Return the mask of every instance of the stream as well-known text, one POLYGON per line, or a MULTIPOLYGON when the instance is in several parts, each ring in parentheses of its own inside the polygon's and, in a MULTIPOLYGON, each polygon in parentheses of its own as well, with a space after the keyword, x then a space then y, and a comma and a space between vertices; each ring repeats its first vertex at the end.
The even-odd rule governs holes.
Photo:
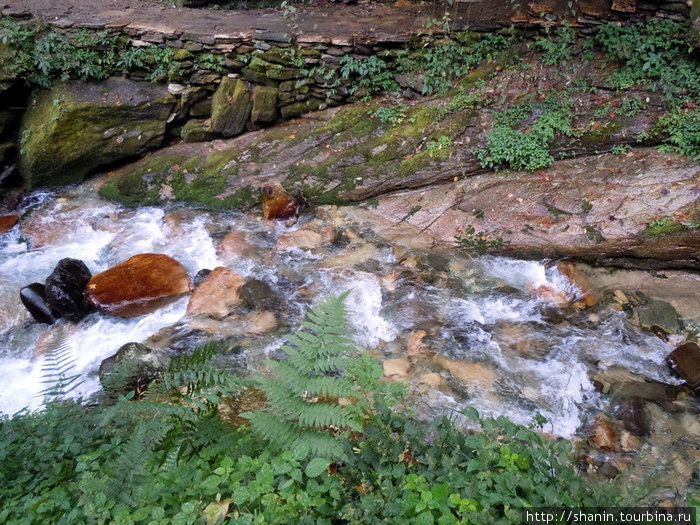
MULTIPOLYGON (((484 415, 503 415, 527 425, 539 411, 548 421, 544 430, 568 438, 583 434, 584 424, 597 414, 612 412, 611 397, 598 393, 591 378, 600 367, 617 368, 672 386, 681 383, 666 366, 665 358, 674 346, 629 324, 624 313, 613 309, 562 313, 552 298, 575 297, 578 291, 557 269, 544 263, 487 256, 477 257, 421 252, 386 242, 366 227, 316 218, 309 211, 293 226, 262 221, 261 215, 211 211, 179 206, 128 209, 99 198, 90 183, 53 191, 38 191, 28 196, 21 207, 22 223, 0 238, 0 412, 8 414, 41 407, 43 356, 60 343, 70 345, 75 361, 73 373, 79 373, 83 382, 73 395, 85 398, 100 389, 97 373, 100 363, 127 342, 135 341, 183 352, 212 338, 219 341, 222 362, 245 374, 259 369, 267 358, 278 357, 285 335, 297 327, 307 310, 329 295, 352 289, 346 303, 355 342, 378 359, 403 366, 398 378, 409 382, 425 404, 425 411, 449 414, 466 406, 474 406, 484 415), (200 269, 226 266, 247 278, 263 280, 279 297, 273 328, 245 332, 244 316, 236 315, 221 320, 188 318, 186 297, 154 313, 127 320, 94 312, 77 324, 60 321, 52 326, 36 323, 19 301, 19 290, 31 282, 43 282, 59 260, 65 257, 82 259, 94 275, 138 253, 165 253, 182 263, 192 278, 200 269), (340 232, 335 240, 315 249, 274 249, 280 236, 315 222, 340 232), (217 254, 217 242, 229 232, 242 232, 249 246, 240 253, 217 254)), ((697 421, 697 403, 691 400, 657 416, 662 420, 690 421, 678 427, 685 432, 697 421)), ((691 446, 664 430, 665 456, 691 446)))

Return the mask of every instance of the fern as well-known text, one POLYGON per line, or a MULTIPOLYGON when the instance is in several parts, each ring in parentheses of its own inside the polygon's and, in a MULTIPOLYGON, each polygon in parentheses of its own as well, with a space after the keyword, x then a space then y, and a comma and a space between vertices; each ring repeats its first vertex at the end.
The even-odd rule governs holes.
POLYGON ((287 343, 282 348, 288 358, 278 363, 271 363, 272 373, 270 377, 259 379, 259 386, 265 393, 270 404, 268 408, 261 412, 241 414, 250 421, 254 432, 280 449, 294 448, 303 443, 316 455, 339 459, 345 456, 339 441, 333 437, 348 431, 361 431, 361 423, 357 410, 340 403, 341 399, 356 401, 360 393, 347 372, 357 359, 357 352, 349 338, 344 301, 350 292, 346 292, 338 297, 331 297, 309 312, 301 324, 305 330, 290 336, 287 343))
POLYGON ((41 383, 48 386, 38 394, 44 397, 44 405, 65 399, 67 395, 76 389, 83 382, 78 379, 82 376, 79 374, 71 374, 75 364, 75 360, 72 354, 72 350, 65 338, 63 331, 63 327, 59 327, 53 339, 53 348, 44 358, 42 365, 42 376, 41 383))

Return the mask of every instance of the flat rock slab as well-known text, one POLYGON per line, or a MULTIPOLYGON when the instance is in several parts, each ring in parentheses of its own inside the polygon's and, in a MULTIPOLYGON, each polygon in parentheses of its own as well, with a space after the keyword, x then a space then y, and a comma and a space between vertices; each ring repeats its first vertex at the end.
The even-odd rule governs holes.
POLYGON ((415 226, 417 230, 450 244, 471 225, 479 235, 471 235, 471 241, 481 236, 492 242, 501 239, 504 245, 493 253, 533 257, 555 257, 570 256, 608 263, 622 262, 627 258, 638 264, 652 260, 661 268, 668 259, 670 267, 700 268, 700 234, 696 228, 688 228, 676 233, 654 236, 646 233, 651 222, 667 219, 697 223, 700 219, 700 169, 693 159, 642 148, 631 155, 598 155, 558 162, 548 169, 535 172, 488 173, 455 182, 380 196, 360 214, 370 222, 373 216, 415 226))
POLYGON ((139 254, 103 272, 94 275, 87 285, 86 298, 99 310, 109 314, 127 318, 135 317, 152 312, 174 301, 189 292, 190 280, 186 270, 179 262, 163 254, 139 254))

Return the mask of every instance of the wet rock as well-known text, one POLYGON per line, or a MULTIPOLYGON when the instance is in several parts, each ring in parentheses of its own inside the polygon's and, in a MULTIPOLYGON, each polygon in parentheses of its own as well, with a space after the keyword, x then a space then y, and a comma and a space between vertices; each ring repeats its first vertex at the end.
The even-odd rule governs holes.
POLYGON ((465 383, 471 384, 475 384, 483 388, 490 388, 495 382, 498 377, 497 372, 487 365, 480 363, 448 359, 442 356, 437 356, 434 361, 441 367, 447 371, 455 378, 465 383))
POLYGON ((53 324, 60 315, 55 315, 47 304, 45 294, 45 285, 41 283, 33 283, 20 289, 20 298, 22 303, 36 321, 42 323, 49 324, 53 324))
POLYGON ((687 384, 692 389, 696 389, 700 388, 700 348, 695 342, 688 342, 676 348, 667 358, 667 361, 670 366, 687 384))
POLYGON ((557 264, 558 271, 577 287, 582 292, 582 297, 578 298, 574 306, 579 307, 592 307, 601 301, 602 297, 595 288, 589 278, 575 265, 572 262, 564 261, 557 264))
POLYGON ((616 447, 617 437, 617 433, 610 423, 601 417, 597 418, 592 427, 589 434, 589 440, 592 446, 598 449, 607 450, 614 450, 616 447))
POLYGON ((17 224, 19 217, 16 215, 9 215, 7 216, 0 216, 0 235, 8 231, 13 228, 15 224, 17 224))
POLYGON ((295 218, 298 212, 299 206, 297 202, 282 186, 279 182, 271 181, 262 185, 262 207, 265 220, 285 220, 295 218))
POLYGON ((355 244, 348 247, 344 253, 327 258, 322 265, 325 267, 332 267, 347 268, 366 263, 371 259, 376 258, 378 254, 376 245, 372 243, 365 243, 363 244, 355 244))
POLYGON ((230 314, 233 308, 242 302, 238 291, 246 281, 241 275, 227 268, 217 266, 192 295, 187 307, 187 314, 194 316, 200 315, 220 319, 230 314))
POLYGON ((251 279, 244 284, 239 288, 238 293, 244 306, 250 310, 279 310, 281 305, 282 299, 272 288, 269 284, 261 280, 255 279, 251 279))
POLYGON ((28 188, 51 184, 66 184, 79 181, 96 168, 134 157, 161 145, 165 134, 166 121, 175 103, 175 98, 161 85, 134 81, 121 77, 111 77, 105 81, 88 83, 76 81, 55 84, 50 90, 38 91, 24 116, 21 129, 23 141, 20 153, 20 168, 28 188))
POLYGON ((411 365, 408 357, 401 357, 399 358, 387 359, 382 363, 385 377, 393 381, 401 380, 408 376, 411 365))
POLYGON ((597 469, 597 473, 602 476, 606 478, 612 479, 616 477, 620 474, 620 470, 614 465, 610 462, 605 462, 597 469))
POLYGON ((189 291, 190 281, 186 270, 179 262, 165 255, 148 253, 136 255, 114 267, 93 276, 87 286, 86 292, 87 300, 100 311, 113 315, 129 318, 150 313, 176 300, 189 291))
POLYGON ((205 281, 207 277, 211 274, 212 270, 208 269, 203 269, 198 271, 193 280, 193 285, 194 289, 196 289, 205 281))
POLYGON ((646 380, 644 377, 636 375, 621 367, 612 367, 607 369, 598 371, 592 378, 593 383, 597 390, 614 398, 623 399, 635 397, 649 401, 662 402, 675 399, 679 392, 679 387, 664 384, 656 381, 646 380))
POLYGON ((248 239, 246 232, 240 231, 235 231, 227 234, 217 243, 216 250, 217 256, 227 263, 231 261, 236 257, 243 256, 251 252, 255 247, 248 239))
POLYGON ((427 345, 423 342, 423 338, 428 334, 425 330, 415 330, 410 333, 407 339, 407 355, 412 356, 417 355, 425 352, 428 350, 427 345))
POLYGON ((446 386, 447 382, 443 376, 439 374, 434 372, 430 372, 420 376, 420 382, 431 387, 442 388, 446 386))
POLYGON ((53 271, 47 278, 45 282, 45 289, 46 301, 52 311, 69 320, 75 322, 79 321, 92 310, 85 297, 85 289, 92 276, 91 272, 83 262, 77 259, 63 258, 57 265, 53 271))
POLYGON ((212 102, 211 130, 226 137, 230 137, 239 134, 245 129, 245 125, 251 113, 253 103, 250 90, 243 80, 224 76, 213 97, 212 102))
POLYGON ((263 311, 259 312, 253 312, 247 317, 244 330, 244 333, 248 335, 259 335, 270 331, 277 327, 277 320, 273 312, 268 311, 263 311))
POLYGON ((280 251, 283 250, 296 249, 309 250, 323 246, 323 239, 320 234, 310 230, 302 229, 303 230, 298 230, 287 232, 280 236, 276 244, 275 249, 280 251))
POLYGON ((564 317, 560 309, 556 307, 549 305, 545 305, 540 308, 540 312, 544 320, 552 324, 558 324, 564 321, 564 317))
POLYGON ((642 445, 642 440, 636 435, 628 431, 626 431, 621 433, 620 438, 620 445, 622 450, 626 452, 631 452, 636 451, 640 449, 642 445))
POLYGON ((636 435, 641 436, 648 435, 649 431, 649 425, 644 410, 644 403, 642 399, 638 397, 630 397, 623 403, 618 412, 618 416, 622 421, 625 428, 636 435))
POLYGON ((165 352, 153 350, 145 345, 135 342, 131 342, 124 345, 113 355, 103 360, 99 368, 99 379, 107 393, 113 395, 123 395, 133 390, 137 393, 135 397, 139 398, 151 382, 159 379, 169 366, 170 358, 165 352))
POLYGON ((635 311, 635 317, 638 324, 641 328, 651 330, 655 327, 657 327, 667 334, 672 334, 680 332, 680 325, 677 312, 673 306, 668 302, 655 300, 646 305, 638 307, 635 311))
POLYGON ((528 291, 532 293, 535 297, 552 304, 556 307, 561 308, 567 307, 571 302, 571 298, 564 290, 557 290, 553 287, 546 285, 542 285, 537 287, 528 287, 528 291))

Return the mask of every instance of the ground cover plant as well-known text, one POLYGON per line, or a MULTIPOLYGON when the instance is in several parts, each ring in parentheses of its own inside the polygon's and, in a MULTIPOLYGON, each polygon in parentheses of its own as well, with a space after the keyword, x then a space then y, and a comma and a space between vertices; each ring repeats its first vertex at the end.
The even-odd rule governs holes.
POLYGON ((311 312, 285 348, 288 358, 274 365, 273 374, 249 382, 212 365, 213 348, 209 345, 173 361, 169 370, 136 401, 134 391, 115 402, 90 403, 53 397, 39 413, 22 412, 0 421, 0 518, 3 523, 236 523, 355 523, 520 523, 520 509, 531 506, 624 504, 640 497, 612 482, 589 482, 576 473, 569 440, 552 441, 533 429, 517 425, 504 418, 482 418, 474 408, 463 411, 458 418, 470 421, 475 431, 465 433, 455 424, 456 418, 436 417, 429 423, 418 421, 402 398, 403 385, 380 383, 381 366, 351 345, 342 297, 328 299, 311 312), (265 407, 232 419, 221 418, 221 406, 237 407, 256 384, 266 397, 265 407), (279 399, 280 390, 294 390, 289 398, 279 399), (271 424, 265 414, 281 418, 271 424))

